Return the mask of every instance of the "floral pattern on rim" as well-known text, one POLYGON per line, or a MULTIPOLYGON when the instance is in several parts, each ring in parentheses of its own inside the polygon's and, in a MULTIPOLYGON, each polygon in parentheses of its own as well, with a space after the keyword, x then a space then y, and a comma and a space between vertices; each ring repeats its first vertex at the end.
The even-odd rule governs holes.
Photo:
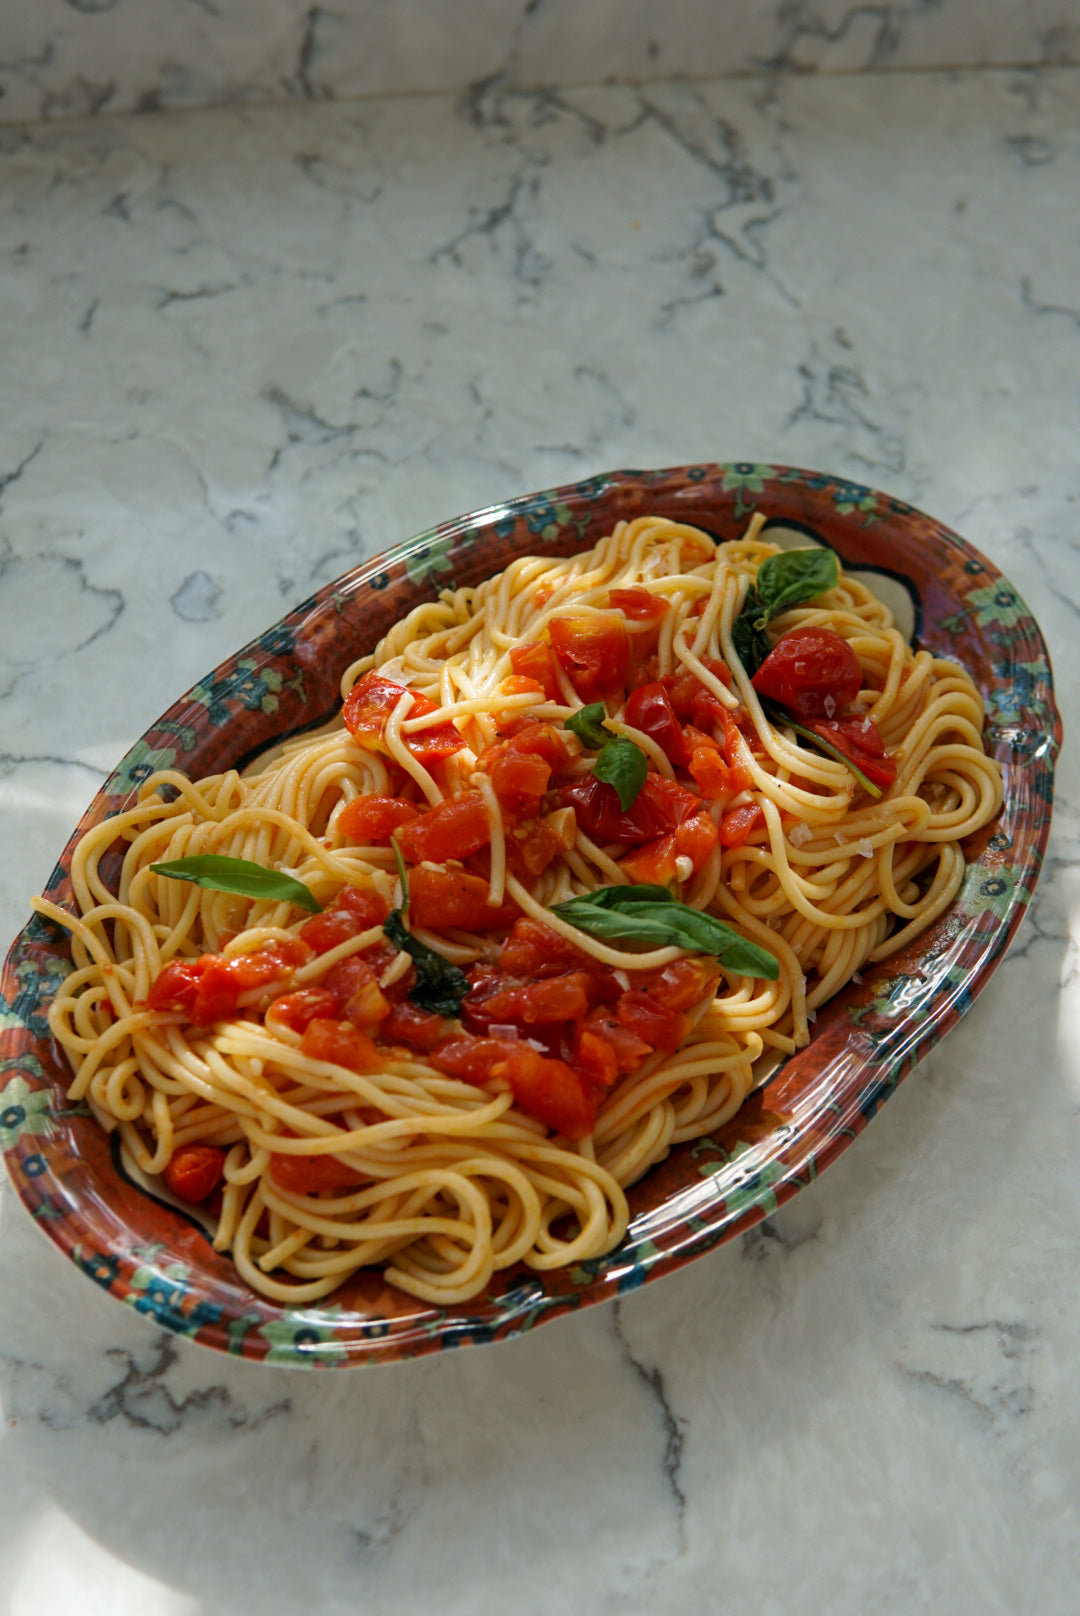
POLYGON ((1018 925, 1039 873, 1049 827, 1054 762, 1061 734, 1045 647, 1027 608, 992 564, 931 518, 888 496, 838 478, 788 468, 739 463, 614 473, 514 500, 445 524, 359 567, 303 604, 178 701, 132 749, 92 803, 62 856, 47 891, 56 902, 70 901, 70 855, 79 833, 124 805, 153 767, 176 767, 203 774, 238 764, 282 737, 323 720, 336 709, 341 671, 410 607, 452 579, 456 586, 478 582, 521 553, 571 554, 601 538, 617 520, 650 511, 700 525, 719 539, 738 538, 754 508, 815 533, 851 566, 904 573, 921 597, 921 640, 940 656, 961 653, 990 700, 989 739, 1006 773, 1006 803, 999 822, 980 837, 958 903, 923 940, 849 986, 819 1014, 811 1046, 787 1061, 722 1130, 676 1151, 631 1191, 633 1220, 624 1244, 606 1257, 540 1278, 522 1271, 502 1275, 490 1293, 453 1309, 425 1308, 389 1289, 376 1271, 358 1275, 323 1305, 298 1311, 253 1296, 192 1219, 134 1187, 84 1107, 69 1108, 43 1014, 67 953, 55 929, 32 920, 12 947, 0 986, 0 1069, 11 1116, 2 1142, 18 1195, 56 1244, 96 1283, 159 1325, 224 1351, 268 1362, 328 1367, 411 1356, 453 1346, 501 1339, 669 1272, 755 1224, 811 1181, 854 1139, 913 1065, 948 1031, 986 983, 1018 925), (923 972, 922 988, 911 992, 915 966, 923 972))

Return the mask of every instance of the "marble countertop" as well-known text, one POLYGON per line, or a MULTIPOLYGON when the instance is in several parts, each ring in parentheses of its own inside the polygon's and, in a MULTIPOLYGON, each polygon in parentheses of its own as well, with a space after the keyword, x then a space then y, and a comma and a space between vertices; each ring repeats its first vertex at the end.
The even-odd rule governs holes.
MULTIPOLYGON (((884 487, 950 523, 1003 568, 1043 625, 1067 723, 1077 688, 1080 336, 1080 72, 1047 68, 523 92, 181 113, 0 129, 0 801, 0 933, 14 936, 80 811, 108 769, 176 694, 313 589, 383 547, 461 510, 614 467, 728 459, 812 465, 884 487)), ((292 1616, 292 1612, 768 1616, 790 1609, 868 1616, 1075 1611, 1080 1531, 1080 1006, 1076 763, 1065 747, 1048 868, 1015 947, 976 1006, 823 1179, 751 1234, 654 1286, 508 1343, 352 1373, 300 1373, 236 1363, 169 1337, 99 1292, 42 1240, 8 1192, 0 1204, 0 1607, 7 1616, 292 1616)))

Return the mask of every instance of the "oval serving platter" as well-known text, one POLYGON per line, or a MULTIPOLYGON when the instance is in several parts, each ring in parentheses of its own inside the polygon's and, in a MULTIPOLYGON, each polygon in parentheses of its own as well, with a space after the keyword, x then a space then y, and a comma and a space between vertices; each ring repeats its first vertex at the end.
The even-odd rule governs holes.
POLYGON ((42 1231, 94 1282, 159 1325, 208 1346, 255 1360, 326 1367, 405 1358, 464 1344, 498 1340, 655 1279, 748 1229, 814 1179, 859 1133, 915 1063, 959 1020, 985 985, 1019 925, 1039 874, 1050 824, 1054 762, 1062 739, 1046 647, 1024 602, 990 562, 939 523, 888 495, 832 477, 782 467, 710 464, 647 472, 617 472, 467 514, 399 546, 320 591, 177 701, 129 752, 92 802, 50 879, 47 896, 71 907, 70 854, 83 830, 127 806, 140 781, 158 767, 175 767, 198 777, 245 763, 286 735, 324 723, 337 709, 340 673, 412 606, 448 585, 476 584, 524 552, 566 555, 596 543, 618 520, 653 512, 701 526, 719 540, 738 538, 756 509, 766 513, 782 543, 827 543, 849 568, 868 570, 906 611, 916 644, 964 662, 988 701, 987 745, 1005 769, 1005 804, 997 821, 968 845, 969 866, 958 900, 937 924, 904 951, 865 973, 819 1012, 810 1045, 783 1063, 723 1130, 677 1149, 630 1191, 632 1219, 625 1241, 608 1256, 545 1276, 520 1268, 497 1276, 489 1292, 467 1304, 441 1309, 399 1294, 368 1270, 320 1304, 291 1310, 254 1295, 192 1217, 144 1192, 127 1177, 109 1140, 84 1106, 66 1105, 67 1064, 47 1034, 49 996, 71 965, 64 933, 35 917, 14 942, 0 984, 0 1140, 15 1189, 42 1231))

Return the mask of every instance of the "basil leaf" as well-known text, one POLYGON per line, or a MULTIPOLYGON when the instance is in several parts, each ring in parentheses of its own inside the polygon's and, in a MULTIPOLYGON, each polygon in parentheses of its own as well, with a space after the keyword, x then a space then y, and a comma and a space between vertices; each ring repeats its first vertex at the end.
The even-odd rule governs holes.
POLYGON ((823 548, 809 548, 783 551, 766 559, 759 568, 755 584, 762 612, 767 620, 783 611, 812 599, 837 585, 839 578, 837 558, 831 550, 823 548))
POLYGON ((779 963, 771 953, 748 940, 724 922, 675 899, 662 887, 647 885, 603 888, 554 906, 552 911, 590 935, 681 947, 690 952, 711 954, 731 972, 775 981, 779 975, 779 963))
POLYGON ((631 808, 648 774, 648 763, 645 754, 636 744, 625 737, 615 737, 605 743, 598 755, 594 770, 595 777, 605 783, 612 785, 617 792, 622 810, 626 812, 631 808))
POLYGON ((414 964, 416 981, 408 996, 411 1001, 421 1007, 445 1017, 454 1017, 459 1014, 462 1002, 471 987, 461 969, 411 935, 404 926, 402 909, 394 909, 383 924, 384 933, 395 946, 409 954, 414 964))
POLYGON ((571 715, 565 722, 565 727, 575 733, 585 746, 591 749, 598 749, 604 746, 613 735, 604 722, 607 710, 602 702, 595 702, 584 707, 571 715))
POLYGON ((766 701, 761 705, 775 727, 787 726, 824 755, 843 764, 866 792, 876 799, 882 796, 882 790, 862 772, 854 761, 833 744, 810 729, 799 723, 791 714, 774 702, 766 701))
POLYGON ((248 860, 210 854, 192 856, 166 863, 152 864, 149 869, 157 875, 190 882, 200 887, 256 899, 291 902, 309 912, 320 913, 322 906, 304 883, 289 875, 248 860))
POLYGON ((731 627, 733 643, 748 677, 752 677, 773 648, 764 631, 767 623, 773 616, 794 606, 805 603, 838 584, 839 570, 835 553, 825 548, 806 548, 779 552, 761 563, 755 583, 748 592, 742 611, 731 627))

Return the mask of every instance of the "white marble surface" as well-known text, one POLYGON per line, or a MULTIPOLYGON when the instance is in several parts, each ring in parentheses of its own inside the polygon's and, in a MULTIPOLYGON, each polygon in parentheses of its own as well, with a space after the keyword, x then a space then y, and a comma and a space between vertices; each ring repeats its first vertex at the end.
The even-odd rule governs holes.
POLYGON ((1075 0, 704 0, 430 0, 347 0, 322 7, 306 0, 5 0, 0 12, 0 122, 227 103, 326 99, 452 90, 491 79, 509 87, 713 77, 784 69, 821 72, 1080 63, 1080 4, 1075 0))
MULTIPOLYGON (((1076 709, 1080 394, 1080 74, 1045 70, 520 93, 96 120, 0 135, 0 792, 0 932, 12 936, 96 782, 170 699, 293 602, 364 555, 461 509, 614 466, 719 458, 802 462, 875 483, 927 507, 991 556, 1025 595, 1049 639, 1065 718, 1076 709)), ((101 1293, 48 1247, 7 1193, 0 1222, 0 1607, 7 1616, 292 1616, 292 1612, 777 1616, 788 1609, 867 1616, 1076 1612, 1080 1527, 1080 1012, 1076 762, 1065 749, 1048 872, 1016 946, 975 1008, 824 1178, 758 1231, 658 1285, 511 1343, 355 1373, 297 1373, 238 1364, 169 1338, 101 1293)))

